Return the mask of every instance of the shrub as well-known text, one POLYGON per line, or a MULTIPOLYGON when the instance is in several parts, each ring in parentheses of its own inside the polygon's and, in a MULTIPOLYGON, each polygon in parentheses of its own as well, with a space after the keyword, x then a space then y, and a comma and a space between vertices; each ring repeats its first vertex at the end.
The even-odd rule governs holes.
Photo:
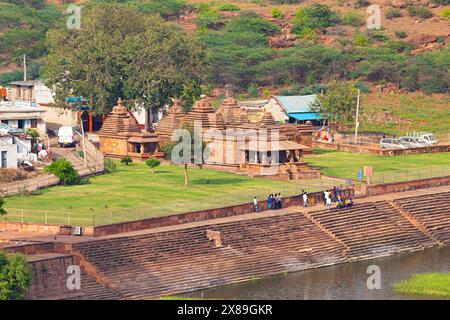
POLYGON ((273 18, 278 19, 283 19, 284 17, 284 15, 282 11, 279 8, 275 8, 273 9, 271 14, 273 18))
POLYGON ((222 4, 217 7, 217 10, 222 11, 240 11, 240 7, 239 6, 235 4, 231 4, 225 3, 226 4, 222 4))
POLYGON ((84 151, 80 150, 79 152, 78 150, 78 155, 80 158, 84 158, 84 151))
POLYGON ((296 16, 294 22, 293 32, 300 34, 302 30, 307 28, 311 29, 315 29, 317 28, 321 29, 326 28, 335 24, 340 21, 339 16, 336 12, 332 11, 327 5, 319 4, 314 4, 301 9, 296 12, 296 16))
POLYGON ((361 81, 357 81, 359 82, 356 82, 354 86, 358 89, 363 93, 370 93, 371 91, 369 86, 365 83, 361 81))
POLYGON ((26 134, 27 134, 33 138, 31 139, 36 139, 40 137, 38 130, 33 128, 28 128, 26 132, 26 134))
POLYGON ((129 157, 124 157, 119 161, 123 164, 128 165, 132 163, 134 161, 129 157))
POLYGON ((247 89, 248 92, 251 97, 257 97, 259 96, 259 92, 258 87, 254 84, 253 83, 249 85, 247 89))
POLYGON ((345 25, 349 25, 357 27, 362 25, 362 19, 360 14, 356 12, 347 12, 342 15, 342 21, 345 25))
POLYGON ((389 37, 382 33, 378 32, 369 32, 369 38, 375 41, 385 41, 389 40, 389 37))
POLYGON ((448 5, 450 4, 450 0, 430 0, 434 3, 440 5, 448 5))
POLYGON ((441 17, 445 18, 450 19, 450 9, 446 8, 441 12, 440 16, 441 14, 441 17))
POLYGON ((160 161, 158 159, 152 158, 148 158, 150 159, 146 160, 146 165, 150 167, 151 168, 151 172, 154 173, 154 168, 159 166, 160 165, 160 161))
POLYGON ((356 34, 355 34, 353 43, 357 46, 368 46, 371 44, 371 40, 366 36, 364 34, 358 33, 356 34))
POLYGON ((22 254, 16 253, 9 256, 6 252, 0 252, 0 300, 21 300, 25 299, 26 294, 32 283, 32 273, 28 265, 26 257, 22 254))
POLYGON ((80 177, 78 173, 73 166, 71 162, 63 158, 60 158, 45 168, 44 171, 48 173, 52 173, 60 179, 61 183, 65 185, 76 184, 80 182, 80 177))
POLYGON ((7 213, 7 212, 3 207, 5 202, 3 198, 0 198, 0 215, 6 215, 7 213))
POLYGON ((370 5, 370 1, 366 0, 357 0, 355 3, 357 8, 368 6, 370 5))
POLYGON ((397 37, 401 39, 403 39, 407 37, 407 33, 403 31, 395 31, 396 38, 397 37))
POLYGON ((115 162, 110 159, 106 158, 104 160, 104 167, 106 171, 110 173, 113 172, 117 171, 117 166, 115 162))
POLYGON ((418 17, 424 19, 431 18, 433 15, 433 13, 428 9, 422 6, 415 5, 408 7, 408 9, 407 9, 410 16, 414 17, 418 17))
POLYGON ((200 13, 197 18, 196 23, 197 24, 199 28, 208 29, 219 29, 224 26, 225 22, 224 19, 217 11, 213 10, 208 10, 208 11, 200 13))
POLYGON ((388 19, 392 19, 397 18, 402 16, 401 11, 399 9, 393 8, 391 8, 385 13, 385 17, 388 19))

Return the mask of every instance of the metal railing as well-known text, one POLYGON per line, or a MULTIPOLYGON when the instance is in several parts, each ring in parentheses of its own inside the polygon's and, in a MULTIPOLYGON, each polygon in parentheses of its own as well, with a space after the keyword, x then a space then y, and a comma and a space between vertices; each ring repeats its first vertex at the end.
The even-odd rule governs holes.
POLYGON ((309 192, 316 192, 331 188, 343 184, 342 180, 322 179, 316 179, 305 181, 287 182, 285 186, 270 188, 256 188, 252 191, 223 193, 200 197, 190 200, 177 200, 172 203, 161 205, 138 206, 127 208, 92 208, 88 209, 64 208, 60 210, 32 209, 12 208, 6 207, 7 213, 3 218, 3 220, 28 223, 71 225, 84 226, 95 226, 128 221, 132 221, 187 212, 206 210, 248 203, 252 202, 255 196, 261 201, 267 200, 269 194, 281 193, 282 198, 299 195, 303 190, 309 192))
POLYGON ((440 177, 450 176, 450 165, 445 166, 439 166, 423 168, 415 169, 398 170, 389 172, 375 173, 371 179, 371 184, 380 184, 409 181, 416 180, 433 178, 440 177))

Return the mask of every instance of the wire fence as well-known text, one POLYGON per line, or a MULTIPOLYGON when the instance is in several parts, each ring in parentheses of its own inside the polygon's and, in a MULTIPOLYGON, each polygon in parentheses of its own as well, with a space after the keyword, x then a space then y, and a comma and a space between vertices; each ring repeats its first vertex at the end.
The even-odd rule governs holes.
POLYGON ((310 192, 316 192, 331 188, 343 184, 342 180, 324 179, 289 182, 284 186, 276 188, 257 188, 243 192, 225 192, 219 193, 205 197, 197 197, 191 200, 177 200, 172 203, 168 202, 164 204, 123 208, 80 209, 64 208, 60 210, 6 208, 8 213, 4 217, 5 220, 27 223, 52 224, 87 226, 95 226, 130 221, 140 220, 155 217, 164 216, 195 211, 207 210, 212 209, 248 203, 252 202, 255 196, 261 201, 266 200, 269 194, 281 193, 282 197, 287 197, 298 195, 303 191, 310 192))
MULTIPOLYGON (((130 208, 91 208, 87 209, 65 208, 58 210, 19 208, 6 208, 7 212, 3 219, 7 221, 44 224, 87 226, 96 226, 129 221, 133 221, 156 217, 224 207, 243 204, 252 202, 255 196, 261 201, 266 200, 269 194, 281 193, 283 198, 298 195, 303 191, 314 192, 330 189, 336 186, 344 185, 345 187, 358 185, 358 182, 340 179, 332 179, 325 178, 310 180, 299 180, 292 182, 287 182, 285 186, 270 188, 256 188, 242 192, 230 192, 226 191, 205 197, 198 197, 188 200, 178 200, 162 204, 143 206, 134 206, 130 200, 130 208)), ((446 166, 432 167, 418 169, 400 170, 382 173, 377 173, 372 177, 371 184, 379 184, 408 181, 446 176, 450 176, 450 165, 446 166)))
POLYGON ((399 170, 388 172, 379 173, 375 173, 371 179, 371 184, 381 184, 408 181, 433 178, 440 177, 450 176, 450 165, 445 166, 440 166, 430 167, 415 169, 399 170))

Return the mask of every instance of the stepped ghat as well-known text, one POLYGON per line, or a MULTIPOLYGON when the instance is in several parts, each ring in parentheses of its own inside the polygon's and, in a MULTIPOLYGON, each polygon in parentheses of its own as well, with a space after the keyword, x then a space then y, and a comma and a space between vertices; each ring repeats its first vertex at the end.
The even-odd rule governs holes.
POLYGON ((48 270, 47 274, 40 274, 37 281, 41 281, 33 287, 30 298, 86 299, 143 299, 168 295, 250 280, 254 278, 350 262, 376 258, 450 244, 450 187, 441 187, 411 196, 412 192, 357 200, 355 207, 350 210, 325 209, 292 207, 277 211, 268 211, 168 227, 164 227, 84 240, 79 238, 74 241, 59 241, 6 247, 9 252, 25 252, 37 273, 44 264, 48 270), (63 288, 65 266, 74 263, 82 267, 82 290, 74 293, 63 288))

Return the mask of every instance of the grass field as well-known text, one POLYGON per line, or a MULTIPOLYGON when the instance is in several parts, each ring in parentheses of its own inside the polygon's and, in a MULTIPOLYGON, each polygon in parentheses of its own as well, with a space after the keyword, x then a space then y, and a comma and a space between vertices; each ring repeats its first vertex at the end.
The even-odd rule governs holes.
POLYGON ((425 168, 447 166, 450 171, 450 153, 442 153, 424 154, 390 157, 366 154, 355 154, 344 152, 318 150, 315 155, 305 156, 305 160, 308 164, 321 167, 324 174, 329 176, 350 179, 357 179, 358 170, 362 170, 365 165, 369 165, 373 166, 375 174, 393 172, 399 170, 416 170, 421 168, 425 168))
POLYGON ((450 298, 450 273, 426 273, 424 274, 416 274, 407 280, 398 283, 394 285, 394 290, 399 293, 406 294, 428 296, 433 297, 437 297, 450 298))
POLYGON ((45 223, 45 211, 47 211, 47 223, 66 223, 69 218, 71 223, 85 225, 92 225, 95 214, 96 224, 101 224, 177 213, 251 202, 256 194, 261 199, 265 199, 269 193, 281 192, 285 196, 300 193, 301 189, 320 190, 328 184, 332 187, 333 181, 327 180, 323 182, 319 180, 306 182, 302 181, 291 182, 251 177, 213 170, 194 168, 189 168, 190 184, 186 189, 184 185, 184 173, 182 167, 166 165, 157 168, 155 174, 150 173, 149 168, 143 164, 136 163, 129 166, 119 164, 117 172, 91 178, 88 183, 74 186, 58 186, 41 190, 35 195, 17 196, 6 198, 6 208, 9 220, 20 220, 24 208, 25 221, 45 223))

